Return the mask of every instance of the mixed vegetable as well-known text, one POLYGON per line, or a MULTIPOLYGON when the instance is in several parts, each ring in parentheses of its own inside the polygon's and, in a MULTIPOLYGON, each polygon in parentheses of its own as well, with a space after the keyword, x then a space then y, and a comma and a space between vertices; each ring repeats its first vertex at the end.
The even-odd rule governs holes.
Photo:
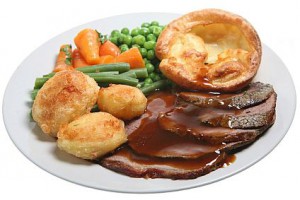
POLYGON ((78 70, 93 78, 99 85, 104 87, 110 84, 123 84, 138 87, 146 95, 152 92, 163 88, 167 86, 168 82, 159 70, 158 66, 160 62, 155 55, 155 48, 157 39, 164 28, 155 20, 150 23, 144 23, 140 26, 132 29, 124 28, 120 30, 113 30, 110 35, 103 35, 95 29, 85 29, 79 32, 73 40, 76 46, 73 50, 71 44, 63 44, 60 48, 53 72, 47 74, 42 77, 36 78, 34 88, 32 92, 32 99, 34 99, 40 89, 46 81, 60 71, 67 70, 78 70))

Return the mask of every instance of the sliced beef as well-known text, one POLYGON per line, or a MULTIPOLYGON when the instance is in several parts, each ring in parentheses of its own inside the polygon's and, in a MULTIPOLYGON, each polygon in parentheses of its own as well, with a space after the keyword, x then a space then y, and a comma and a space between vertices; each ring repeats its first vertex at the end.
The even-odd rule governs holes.
MULTIPOLYGON (((242 138, 240 137, 232 141, 240 141, 232 143, 228 140, 231 143, 219 142, 215 144, 211 144, 200 141, 196 138, 191 136, 183 137, 166 130, 162 129, 159 125, 157 118, 162 113, 168 112, 175 108, 176 96, 171 94, 159 93, 153 98, 149 98, 146 112, 139 118, 126 125, 126 128, 128 136, 128 145, 136 152, 140 154, 164 158, 178 158, 178 157, 187 159, 200 157, 207 154, 228 149, 233 149, 240 146, 244 143, 248 143, 248 141, 253 139, 258 135, 257 131, 246 131, 242 138)), ((228 132, 232 132, 232 129, 222 129, 228 132)), ((193 120, 197 120, 197 115, 192 116, 193 120)), ((198 106, 190 105, 196 109, 199 110, 198 106)), ((187 123, 185 120, 180 123, 187 123)), ((200 126, 199 121, 196 126, 200 126)), ((217 132, 220 129, 216 129, 217 132)))
POLYGON ((268 125, 272 120, 273 116, 275 112, 276 102, 276 93, 273 93, 268 99, 261 103, 255 106, 244 109, 237 110, 237 109, 226 110, 206 108, 202 108, 198 116, 199 121, 213 126, 218 126, 232 128, 241 128, 243 129, 248 128, 257 128, 268 125))
POLYGON ((194 159, 168 158, 158 158, 141 155, 136 153, 127 147, 124 147, 115 153, 99 161, 99 164, 107 168, 112 170, 132 177, 155 178, 185 179, 192 179, 208 173, 222 166, 226 162, 227 154, 223 152, 215 153, 208 154, 200 158, 194 159))
POLYGON ((224 109, 233 108, 239 109, 255 105, 269 98, 274 92, 273 86, 269 84, 259 83, 261 82, 256 82, 251 84, 243 91, 238 92, 240 93, 230 94, 207 93, 195 92, 180 92, 179 95, 184 101, 190 102, 198 106, 205 107, 212 107, 224 109))
POLYGON ((266 124, 260 128, 250 129, 235 129, 222 127, 218 127, 210 126, 206 124, 200 122, 198 117, 202 110, 202 108, 195 106, 191 104, 185 104, 175 108, 173 110, 166 113, 161 113, 158 119, 159 124, 161 128, 167 131, 183 136, 193 136, 197 138, 202 141, 206 142, 210 144, 218 144, 234 142, 242 141, 246 141, 255 139, 258 135, 262 134, 265 130, 273 124, 275 116, 274 114, 268 124, 266 124))
POLYGON ((169 92, 156 92, 148 98, 147 110, 142 116, 126 124, 126 131, 128 135, 128 143, 124 145, 113 153, 97 161, 102 166, 112 170, 132 177, 155 178, 186 179, 193 179, 208 173, 227 164, 231 151, 252 143, 274 123, 275 115, 276 95, 271 85, 259 83, 253 83, 244 92, 237 94, 226 94, 218 95, 197 93, 183 92, 179 94, 181 98, 169 92))

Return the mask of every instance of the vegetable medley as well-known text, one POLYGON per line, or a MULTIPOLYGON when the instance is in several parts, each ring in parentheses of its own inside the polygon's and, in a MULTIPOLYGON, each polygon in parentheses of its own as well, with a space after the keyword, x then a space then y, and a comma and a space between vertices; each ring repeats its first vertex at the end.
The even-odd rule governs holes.
POLYGON ((93 78, 100 86, 107 86, 110 84, 123 84, 138 87, 146 95, 154 91, 167 86, 168 82, 158 68, 160 62, 155 55, 155 48, 157 39, 165 26, 160 25, 156 20, 150 23, 146 22, 140 26, 132 29, 124 28, 120 30, 114 30, 108 35, 104 35, 96 30, 88 28, 80 31, 74 39, 75 47, 73 49, 71 44, 65 44, 61 45, 54 68, 52 72, 36 79, 32 96, 33 100, 45 82, 55 75, 56 72, 67 70, 78 70, 93 78))

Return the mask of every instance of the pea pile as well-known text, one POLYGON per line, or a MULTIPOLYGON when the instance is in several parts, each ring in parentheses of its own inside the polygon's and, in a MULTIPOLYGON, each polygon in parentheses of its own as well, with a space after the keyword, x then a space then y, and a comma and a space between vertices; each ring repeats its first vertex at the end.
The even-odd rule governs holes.
POLYGON ((160 72, 158 67, 160 62, 155 55, 155 48, 157 39, 165 26, 161 25, 157 21, 148 22, 142 23, 140 27, 136 27, 131 30, 125 27, 120 30, 113 30, 109 36, 109 40, 115 44, 120 48, 121 52, 127 51, 129 49, 133 47, 137 47, 144 59, 146 68, 148 72, 148 77, 144 79, 145 80, 136 86, 140 88, 142 87, 146 87, 150 85, 155 82, 165 79, 161 72, 160 72))

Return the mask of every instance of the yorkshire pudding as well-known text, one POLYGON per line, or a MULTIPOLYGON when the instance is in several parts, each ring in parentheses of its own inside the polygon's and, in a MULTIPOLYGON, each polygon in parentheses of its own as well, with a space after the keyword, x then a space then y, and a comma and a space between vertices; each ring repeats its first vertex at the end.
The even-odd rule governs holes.
POLYGON ((260 64, 262 51, 260 39, 252 25, 240 16, 222 10, 214 9, 207 9, 189 13, 171 22, 163 31, 158 39, 156 47, 156 55, 161 61, 159 68, 164 75, 180 86, 192 90, 200 90, 226 92, 231 92, 239 90, 249 84, 255 75, 260 64))

